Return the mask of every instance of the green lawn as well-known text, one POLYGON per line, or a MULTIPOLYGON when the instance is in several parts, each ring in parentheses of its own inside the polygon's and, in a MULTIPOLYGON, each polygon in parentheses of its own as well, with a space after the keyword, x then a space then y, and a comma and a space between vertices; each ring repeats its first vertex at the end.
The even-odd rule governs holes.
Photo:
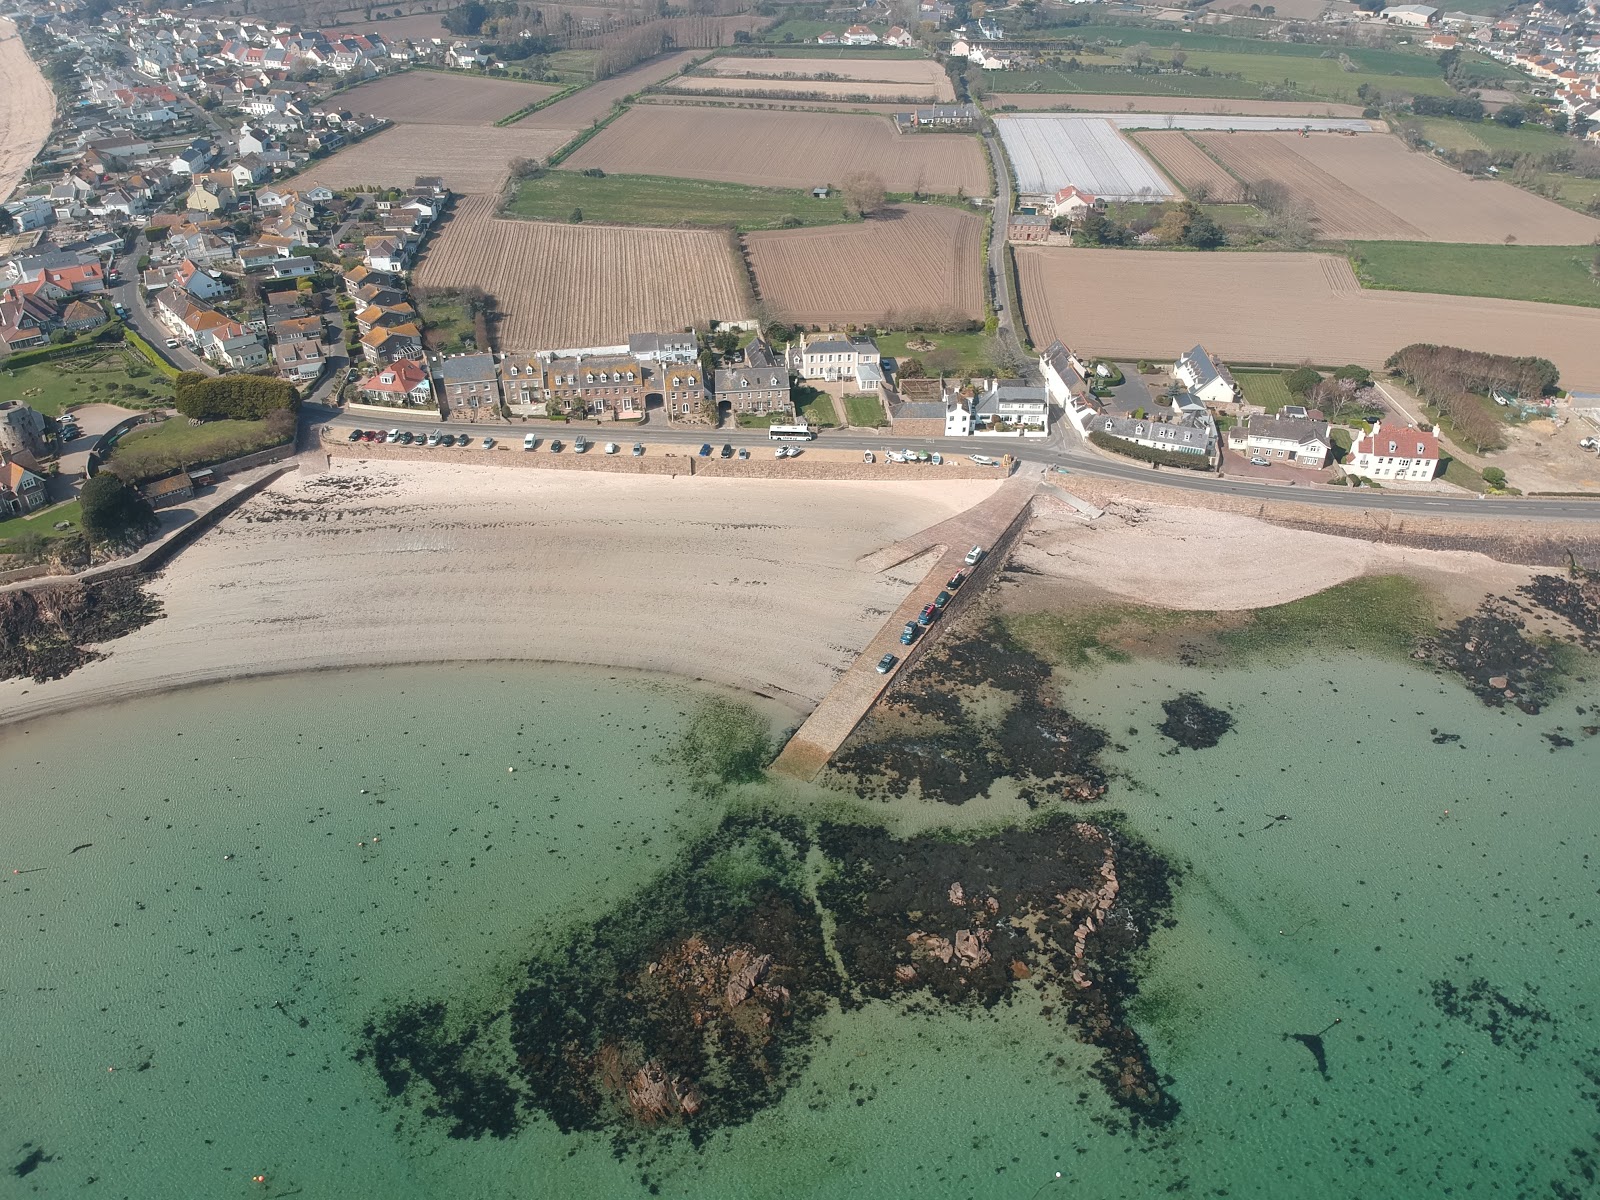
POLYGON ((1597 252, 1593 246, 1520 246, 1394 242, 1351 243, 1352 256, 1364 286, 1383 289, 1534 301, 1600 308, 1600 284, 1589 270, 1597 252))
POLYGON ((1491 490, 1478 470, 1462 460, 1451 458, 1446 460, 1442 478, 1448 482, 1477 493, 1485 493, 1491 490))
POLYGON ((867 427, 878 428, 887 424, 887 417, 882 401, 878 396, 863 394, 850 394, 843 397, 849 425, 853 427, 867 427))
POLYGON ((192 427, 184 418, 173 418, 155 426, 140 427, 119 441, 110 460, 117 473, 133 483, 161 477, 190 466, 199 466, 235 458, 279 443, 282 437, 269 431, 267 420, 219 420, 192 427))
POLYGON ((557 169, 522 182, 506 210, 510 215, 548 221, 567 221, 575 209, 581 209, 585 221, 664 226, 687 225, 730 226, 745 231, 843 223, 849 221, 840 195, 822 201, 799 189, 759 188, 730 183, 638 175, 608 175, 600 179, 557 169))
POLYGON ((1288 389, 1280 372, 1251 371, 1235 370, 1233 374, 1243 393, 1245 402, 1262 406, 1269 412, 1277 412, 1283 405, 1299 403, 1297 399, 1288 389))
POLYGON ((448 293, 433 295, 414 293, 413 297, 424 328, 424 342, 429 350, 449 354, 477 350, 473 320, 468 314, 458 295, 448 293))
POLYGON ((1572 149, 1577 142, 1546 127, 1527 123, 1513 129, 1490 119, 1476 122, 1431 117, 1420 119, 1426 137, 1435 144, 1456 153, 1476 149, 1493 155, 1519 153, 1540 155, 1561 149, 1572 149))
POLYGON ((29 533, 34 533, 47 538, 65 536, 79 531, 82 510, 77 500, 72 500, 58 506, 50 507, 28 516, 19 516, 0 520, 0 544, 29 533), (59 522, 69 522, 72 526, 69 530, 58 531, 53 527, 59 522))
POLYGON ((592 50, 561 50, 548 55, 546 61, 549 73, 555 77, 554 81, 563 84, 585 84, 593 82, 594 65, 599 52, 592 50))
POLYGON ((736 422, 738 428, 767 428, 775 421, 786 424, 790 419, 789 415, 785 413, 737 413, 736 422))
POLYGON ((829 394, 804 387, 794 388, 793 396, 799 418, 817 428, 829 428, 836 427, 838 423, 832 399, 829 394))
POLYGON ((921 360, 930 376, 942 374, 960 376, 983 373, 990 369, 986 345, 987 335, 981 331, 958 333, 916 332, 881 333, 874 339, 883 357, 894 358, 899 365, 911 358, 921 360), (933 349, 910 349, 906 343, 912 340, 921 340, 933 343, 933 349))
POLYGON ((0 367, 0 399, 20 401, 49 416, 59 416, 68 406, 93 402, 116 403, 123 401, 146 402, 171 396, 170 388, 147 364, 132 359, 122 347, 108 347, 82 355, 14 369, 0 367))

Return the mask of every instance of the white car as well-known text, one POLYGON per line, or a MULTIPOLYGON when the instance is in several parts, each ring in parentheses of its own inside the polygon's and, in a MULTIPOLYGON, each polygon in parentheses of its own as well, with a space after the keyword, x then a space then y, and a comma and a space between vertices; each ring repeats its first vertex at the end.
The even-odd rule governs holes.
POLYGON ((169 338, 165 340, 165 348, 173 349, 177 348, 181 345, 177 338, 169 338))
POLYGON ((644 455, 645 452, 643 443, 634 443, 632 450, 632 455, 636 457, 644 455))
POLYGON ((441 439, 441 435, 435 431, 428 433, 426 440, 426 444, 431 447, 436 447, 440 445, 441 439))
POLYGON ((983 558, 985 554, 985 550, 980 546, 974 546, 965 557, 965 563, 969 566, 977 565, 983 558))
POLYGON ((618 453, 619 448, 617 444, 613 442, 609 442, 605 444, 604 450, 607 455, 613 455, 618 453))
POLYGON ((539 442, 538 436, 532 433, 525 435, 523 442, 523 447, 525 451, 531 451, 535 450, 539 442))

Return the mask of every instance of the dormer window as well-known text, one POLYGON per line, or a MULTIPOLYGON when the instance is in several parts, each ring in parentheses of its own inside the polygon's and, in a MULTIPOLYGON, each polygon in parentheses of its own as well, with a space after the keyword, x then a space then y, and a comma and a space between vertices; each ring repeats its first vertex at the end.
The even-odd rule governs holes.
POLYGON ((1425 455, 1426 451, 1426 447, 1424 443, 1417 443, 1417 454, 1419 457, 1425 455))

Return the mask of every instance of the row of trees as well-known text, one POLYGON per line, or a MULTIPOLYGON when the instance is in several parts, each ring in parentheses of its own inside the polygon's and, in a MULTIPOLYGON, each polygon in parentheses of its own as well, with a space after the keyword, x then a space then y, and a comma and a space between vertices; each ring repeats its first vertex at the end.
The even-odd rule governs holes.
POLYGON ((211 377, 195 372, 182 372, 175 382, 176 409, 186 417, 201 421, 224 419, 255 420, 266 418, 275 412, 286 411, 291 414, 298 408, 299 396, 293 385, 283 380, 261 375, 230 375, 211 377))
POLYGON ((1123 223, 1097 211, 1090 211, 1074 230, 1074 240, 1077 244, 1092 246, 1122 246, 1132 244, 1148 232, 1161 244, 1208 250, 1225 244, 1226 236, 1222 228, 1193 201, 1185 200, 1171 204, 1142 206, 1123 223))
POLYGON ((1525 398, 1537 398, 1556 390, 1560 371, 1546 358, 1496 355, 1465 349, 1418 343, 1400 349, 1385 363, 1387 369, 1405 379, 1451 426, 1457 438, 1481 452, 1505 445, 1504 425, 1486 399, 1494 391, 1525 398))

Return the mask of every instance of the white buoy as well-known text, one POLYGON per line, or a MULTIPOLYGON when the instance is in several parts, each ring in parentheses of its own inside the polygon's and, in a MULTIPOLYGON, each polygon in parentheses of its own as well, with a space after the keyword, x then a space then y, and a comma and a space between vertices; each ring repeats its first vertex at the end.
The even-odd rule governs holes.
POLYGON ((516 769, 513 765, 512 767, 508 767, 508 773, 515 773, 516 769))

